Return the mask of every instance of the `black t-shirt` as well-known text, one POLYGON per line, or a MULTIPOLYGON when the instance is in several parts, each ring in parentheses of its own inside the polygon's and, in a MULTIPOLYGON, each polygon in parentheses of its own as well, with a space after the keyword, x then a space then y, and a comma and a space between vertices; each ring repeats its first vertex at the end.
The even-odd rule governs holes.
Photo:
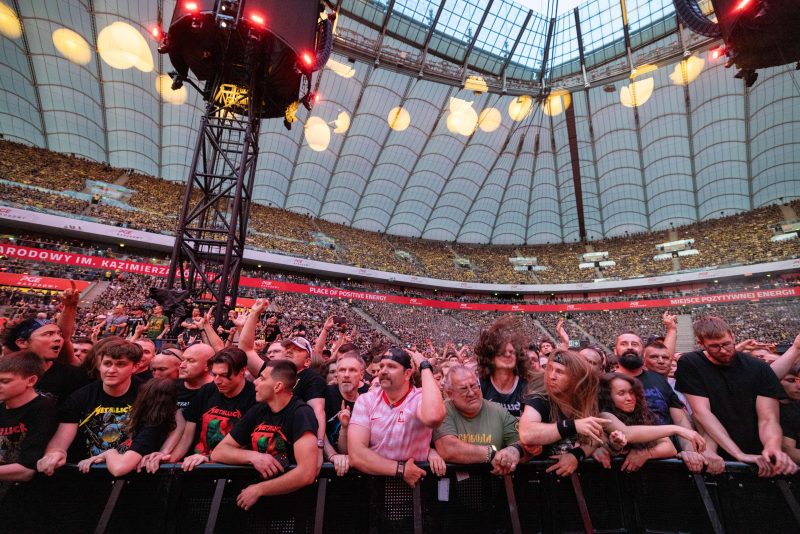
POLYGON ((102 382, 96 381, 76 391, 63 402, 59 409, 59 421, 63 423, 78 423, 78 434, 72 443, 68 452, 69 462, 76 462, 114 448, 122 452, 127 449, 123 446, 129 437, 124 428, 127 421, 129 412, 135 400, 138 389, 138 383, 132 380, 128 391, 121 396, 113 397, 104 391, 102 382))
MULTIPOLYGON (((763 448, 759 438, 756 408, 756 397, 761 396, 782 399, 787 397, 775 374, 767 364, 745 353, 737 352, 729 366, 721 366, 711 363, 702 352, 685 353, 679 360, 676 375, 676 389, 685 394, 705 397, 709 399, 711 411, 719 420, 737 446, 746 454, 760 454, 763 448)), ((725 458, 725 452, 720 446, 719 453, 725 458)))
MULTIPOLYGON (((548 398, 542 395, 537 394, 523 398, 523 404, 529 406, 538 412, 543 423, 553 423, 551 416, 551 404, 548 398)), ((554 454, 563 454, 581 444, 576 436, 568 438, 563 438, 553 443, 543 447, 543 451, 542 455, 546 458, 554 454)))
POLYGON ((325 398, 326 385, 325 381, 320 374, 310 369, 305 369, 298 374, 297 381, 293 391, 294 395, 305 402, 317 398, 325 398))
POLYGON ((182 410, 185 410, 193 399, 198 395, 202 388, 190 389, 186 387, 184 380, 177 380, 177 407, 182 410))
POLYGON ((784 436, 795 440, 797 448, 800 448, 800 401, 791 401, 787 403, 781 403, 780 408, 780 422, 784 436))
POLYGON ((90 378, 83 369, 55 361, 37 382, 35 388, 38 392, 46 396, 52 397, 60 405, 71 394, 91 382, 90 378))
POLYGON ((310 431, 316 438, 318 427, 318 423, 313 410, 297 397, 293 396, 289 403, 279 412, 273 414, 268 405, 259 403, 252 407, 234 427, 230 434, 237 443, 241 446, 257 452, 270 454, 285 467, 297 464, 292 445, 304 434, 310 431))
POLYGON ((484 399, 501 404, 507 411, 516 417, 520 416, 522 409, 522 397, 527 385, 527 381, 519 377, 517 383, 513 390, 509 393, 500 393, 494 386, 490 377, 481 379, 480 384, 484 399))
POLYGON ((24 405, 17 408, 7 409, 4 404, 0 404, 0 465, 4 465, 17 463, 29 469, 36 469, 36 462, 43 456, 45 448, 58 426, 58 411, 55 399, 39 395, 24 405))
MULTIPOLYGON (((338 440, 341 425, 337 417, 343 402, 347 405, 352 413, 355 402, 351 402, 344 399, 339 390, 338 385, 327 385, 325 391, 326 434, 330 443, 335 447, 338 440)), ((369 386, 366 384, 358 389, 359 395, 369 391, 369 386)))
POLYGON ((264 340, 268 343, 272 343, 281 335, 281 331, 279 325, 275 324, 276 325, 266 325, 264 329, 263 334, 264 340))
POLYGON ((247 411, 251 407, 255 404, 255 388, 251 382, 246 381, 243 389, 238 395, 229 398, 221 394, 213 382, 205 384, 183 412, 186 421, 195 423, 197 427, 195 433, 194 445, 189 454, 201 454, 208 455, 222 440, 247 411))
POLYGON ((636 377, 643 385, 645 399, 656 420, 655 424, 659 425, 674 424, 670 414, 670 408, 683 408, 683 404, 678 397, 667 381, 660 375, 651 371, 644 370, 641 374, 636 377))
POLYGON ((126 450, 134 451, 143 456, 159 450, 166 439, 170 431, 167 423, 157 426, 146 426, 136 432, 134 436, 126 441, 126 450))

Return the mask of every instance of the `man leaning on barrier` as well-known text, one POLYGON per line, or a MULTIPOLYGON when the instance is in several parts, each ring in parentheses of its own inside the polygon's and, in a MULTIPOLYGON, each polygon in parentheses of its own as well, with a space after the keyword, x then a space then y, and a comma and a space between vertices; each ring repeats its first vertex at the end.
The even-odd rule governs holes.
POLYGON ((695 420, 704 430, 709 446, 704 454, 707 459, 709 472, 718 473, 724 470, 724 459, 756 464, 760 476, 771 476, 796 473, 798 467, 781 448, 782 432, 779 420, 779 400, 787 397, 773 370, 765 363, 743 352, 737 352, 734 334, 727 323, 718 317, 709 316, 696 320, 693 325, 696 337, 703 350, 684 354, 679 361, 676 376, 676 389, 684 393, 691 407, 695 420))
POLYGON ((313 409, 292 394, 297 380, 297 367, 289 360, 274 360, 267 363, 255 382, 257 404, 250 409, 211 453, 214 462, 238 465, 251 464, 266 480, 244 488, 237 498, 237 505, 246 510, 250 509, 261 497, 291 493, 313 483, 319 472, 322 452, 317 443, 317 420, 313 409), (286 469, 292 465, 297 465, 292 470, 286 469))
POLYGON ((524 450, 520 444, 516 418, 512 415, 500 404, 484 400, 476 375, 465 366, 459 365, 452 368, 445 378, 444 389, 448 399, 446 406, 446 415, 443 422, 433 433, 436 450, 446 462, 464 464, 489 463, 493 466, 492 474, 505 475, 513 471, 524 455, 524 450))
POLYGON ((355 404, 349 426, 348 447, 351 467, 367 474, 402 478, 413 488, 426 472, 414 463, 429 460, 435 473, 443 476, 445 469, 444 461, 435 452, 431 455, 430 443, 433 429, 441 424, 445 416, 444 403, 430 365, 422 354, 393 346, 382 357, 378 374, 381 388, 359 396, 355 404), (412 360, 420 370, 422 387, 417 389, 410 383, 413 372, 412 360))

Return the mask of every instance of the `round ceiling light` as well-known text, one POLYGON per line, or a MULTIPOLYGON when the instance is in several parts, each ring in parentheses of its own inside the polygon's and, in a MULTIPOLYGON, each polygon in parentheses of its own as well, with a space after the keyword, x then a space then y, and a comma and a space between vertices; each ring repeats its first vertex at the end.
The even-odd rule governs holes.
POLYGON ((134 67, 143 72, 151 72, 154 67, 152 54, 148 45, 141 33, 127 23, 121 22, 114 22, 100 32, 97 39, 97 46, 100 56, 109 66, 119 69, 128 69, 134 67))
POLYGON ((553 91, 541 105, 543 113, 549 116, 558 116, 571 105, 571 96, 568 92, 561 90, 563 91, 553 91))
POLYGON ((320 117, 315 116, 308 119, 304 127, 305 138, 310 149, 319 152, 325 151, 330 143, 331 135, 330 129, 326 122, 320 117))
POLYGON ((341 111, 338 115, 336 120, 332 122, 334 127, 333 133, 342 134, 348 130, 351 123, 350 115, 345 111, 341 111))
POLYGON ((0 2, 0 34, 10 39, 18 39, 22 34, 22 27, 19 19, 13 9, 2 2, 0 2))
POLYGON ((673 83, 677 85, 687 85, 695 80, 699 76, 703 69, 705 64, 705 60, 695 55, 692 55, 687 58, 675 64, 673 71, 669 76, 673 83))
POLYGON ((484 109, 480 114, 478 118, 478 127, 483 131, 489 133, 494 131, 499 127, 502 122, 502 116, 499 110, 493 107, 484 109))
POLYGON ((179 105, 184 104, 187 100, 188 94, 186 87, 182 87, 176 90, 172 90, 172 80, 170 76, 165 74, 161 74, 156 79, 155 85, 158 93, 164 101, 170 104, 179 105))
POLYGON ((448 130, 453 133, 465 136, 470 136, 475 130, 478 120, 478 115, 472 106, 473 103, 454 97, 450 97, 450 104, 449 113, 446 121, 448 130))
POLYGON ((527 95, 521 95, 514 99, 508 106, 508 114, 513 120, 519 122, 528 116, 531 112, 533 108, 533 100, 531 96, 527 95))
POLYGON ((57 51, 70 61, 79 65, 87 65, 91 60, 91 50, 87 42, 81 35, 74 31, 66 28, 61 28, 54 31, 52 35, 53 43, 57 51))
POLYGON ((396 107, 391 109, 387 117, 387 122, 392 129, 396 131, 404 131, 410 124, 410 115, 408 111, 401 107, 396 107))

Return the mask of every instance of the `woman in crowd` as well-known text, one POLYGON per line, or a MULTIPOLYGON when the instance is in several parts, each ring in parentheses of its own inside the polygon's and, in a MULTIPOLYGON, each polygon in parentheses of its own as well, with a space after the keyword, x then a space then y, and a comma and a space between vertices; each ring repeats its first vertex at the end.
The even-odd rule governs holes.
MULTIPOLYGON (((698 451, 702 451, 704 447, 703 439, 697 432, 675 425, 655 425, 656 421, 646 402, 642 385, 637 379, 620 373, 608 373, 600 378, 599 400, 600 416, 611 421, 603 427, 609 434, 607 450, 616 456, 626 456, 620 470, 630 472, 638 470, 648 460, 674 457, 678 452, 669 436, 676 435, 693 442, 698 451)), ((601 453, 595 456, 606 468, 610 467, 610 459, 601 453)))

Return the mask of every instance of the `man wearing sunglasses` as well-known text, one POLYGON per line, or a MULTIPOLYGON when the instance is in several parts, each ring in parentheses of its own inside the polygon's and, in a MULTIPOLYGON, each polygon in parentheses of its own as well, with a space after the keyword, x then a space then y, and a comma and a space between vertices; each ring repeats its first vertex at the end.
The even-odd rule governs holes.
POLYGON ((757 464, 759 476, 772 476, 795 473, 799 467, 781 450, 782 432, 779 421, 779 399, 784 399, 786 395, 776 375, 767 364, 746 353, 736 351, 735 337, 728 324, 718 317, 709 316, 698 319, 693 325, 696 338, 703 350, 684 354, 679 361, 676 373, 676 389, 684 393, 692 409, 693 417, 704 429, 708 446, 704 455, 708 461, 708 471, 713 474, 724 471, 723 459, 757 464))

